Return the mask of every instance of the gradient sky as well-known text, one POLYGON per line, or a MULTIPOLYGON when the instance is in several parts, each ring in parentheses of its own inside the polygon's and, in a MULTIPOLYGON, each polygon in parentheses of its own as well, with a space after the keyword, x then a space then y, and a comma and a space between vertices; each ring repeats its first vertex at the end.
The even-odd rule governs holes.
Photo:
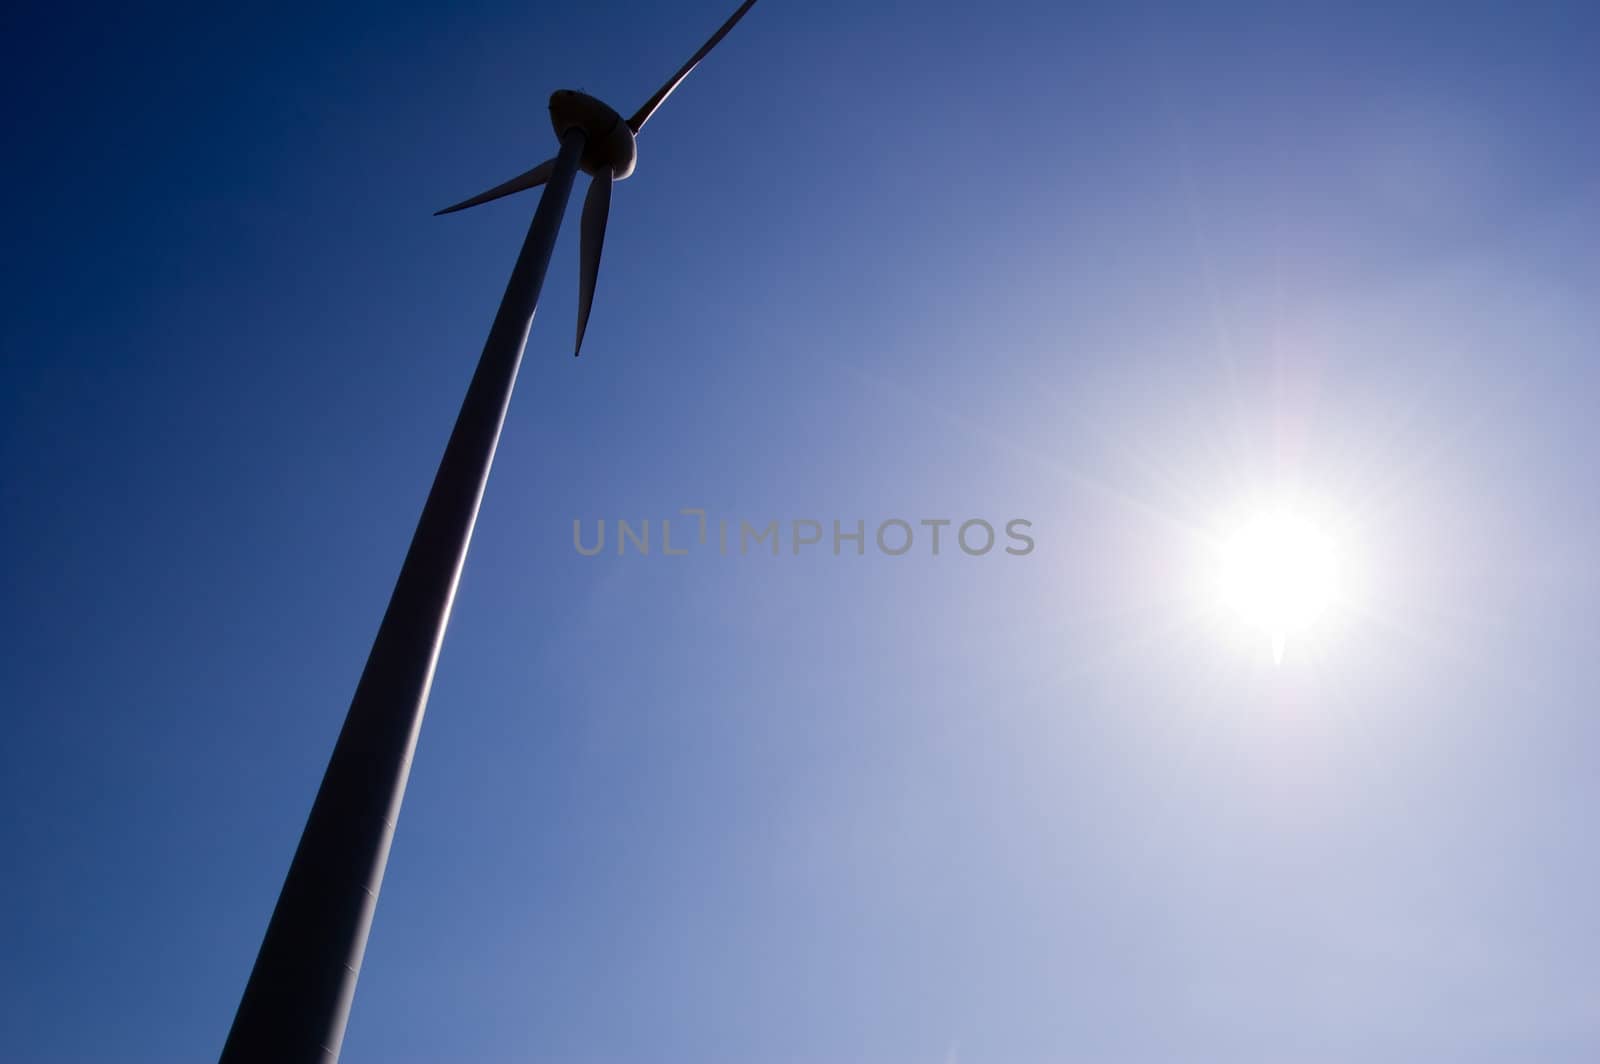
MULTIPOLYGON (((572 360, 577 210, 558 245, 445 646, 344 1049, 344 1060, 735 1064, 1571 1062, 1600 1060, 1600 772, 1600 424, 1598 10, 1593 5, 864 3, 764 1, 651 121, 636 174, 619 187, 584 358, 572 360), (658 520, 695 505, 732 520, 1030 519, 1038 545, 1030 556, 578 557, 571 521, 658 520), (1204 595, 1216 531, 1265 498, 1313 503, 1346 551, 1346 596, 1274 666, 1265 642, 1219 621, 1204 595)), ((439 220, 429 213, 553 155, 547 93, 582 87, 631 112, 725 16, 733 0, 604 3, 8 9, 0 26, 7 94, 0 427, 3 455, 0 1056, 19 1063, 215 1059, 529 215, 530 195, 439 220)))

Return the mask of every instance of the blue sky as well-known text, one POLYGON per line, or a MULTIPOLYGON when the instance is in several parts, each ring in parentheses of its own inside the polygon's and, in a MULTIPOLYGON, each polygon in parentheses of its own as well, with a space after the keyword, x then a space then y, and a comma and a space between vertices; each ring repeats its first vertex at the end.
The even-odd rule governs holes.
MULTIPOLYGON (((559 243, 447 638, 346 1042, 345 1061, 1044 1062, 1592 1061, 1600 1052, 1600 865, 1594 855, 1600 609, 1596 266, 1600 199, 1592 121, 1600 21, 1588 5, 801 4, 764 0, 650 123, 635 176, 618 186, 585 357, 572 360, 577 228, 559 243), (729 520, 1031 519, 1031 555, 579 557, 571 521, 664 519, 696 505, 729 520), (1234 514, 1267 498, 1312 505, 1347 550, 1344 597, 1274 665, 1263 640, 1220 621, 1206 603, 1210 544, 1234 514)), ((4 587, 0 1024, 7 1060, 50 1062, 211 1060, 221 1043, 533 203, 528 195, 441 220, 429 213, 552 155, 547 93, 581 87, 631 112, 726 15, 730 2, 111 9, 29 6, 6 14, 5 314, 0 316, 4 587)))

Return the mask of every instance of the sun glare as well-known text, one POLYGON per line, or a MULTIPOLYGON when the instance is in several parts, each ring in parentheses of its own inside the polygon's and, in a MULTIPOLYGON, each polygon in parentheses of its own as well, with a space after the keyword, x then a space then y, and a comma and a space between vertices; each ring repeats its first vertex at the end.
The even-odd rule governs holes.
POLYGON ((1224 543, 1221 555, 1220 589, 1223 605, 1237 618, 1263 636, 1270 639, 1275 663, 1281 663, 1287 641, 1305 632, 1338 595, 1338 560, 1335 542, 1310 521, 1287 511, 1264 511, 1244 522, 1224 543))

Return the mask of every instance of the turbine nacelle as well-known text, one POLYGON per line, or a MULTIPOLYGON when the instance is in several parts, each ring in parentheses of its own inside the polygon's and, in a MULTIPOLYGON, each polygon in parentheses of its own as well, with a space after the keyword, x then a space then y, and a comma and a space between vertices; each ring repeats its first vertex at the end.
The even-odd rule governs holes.
POLYGON ((549 109, 553 128, 559 140, 570 129, 580 129, 586 136, 586 145, 578 166, 591 177, 609 166, 614 181, 626 179, 634 170, 637 158, 636 140, 633 131, 621 115, 602 101, 585 93, 573 90, 558 90, 550 96, 549 109))

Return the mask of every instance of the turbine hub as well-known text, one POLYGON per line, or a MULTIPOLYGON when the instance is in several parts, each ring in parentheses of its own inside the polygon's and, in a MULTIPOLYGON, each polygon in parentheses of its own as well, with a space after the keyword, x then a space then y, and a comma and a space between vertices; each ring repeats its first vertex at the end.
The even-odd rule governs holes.
POLYGON ((612 168, 614 180, 622 180, 634 172, 637 156, 635 138, 626 121, 613 109, 598 99, 581 92, 570 90, 558 90, 550 96, 549 107, 552 123, 558 138, 573 128, 581 129, 587 137, 584 151, 579 164, 581 169, 592 176, 604 167, 612 168))

